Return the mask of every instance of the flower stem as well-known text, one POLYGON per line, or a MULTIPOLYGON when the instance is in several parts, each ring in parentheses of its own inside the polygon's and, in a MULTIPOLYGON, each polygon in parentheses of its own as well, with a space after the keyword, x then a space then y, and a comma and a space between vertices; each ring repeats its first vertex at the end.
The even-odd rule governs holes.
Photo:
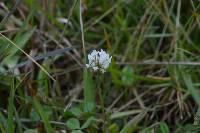
POLYGON ((106 121, 106 114, 104 104, 103 92, 101 86, 102 77, 100 72, 98 72, 97 75, 97 80, 98 84, 97 82, 97 88, 99 91, 98 90, 99 93, 100 105, 103 116, 103 120, 104 122, 103 125, 104 123, 103 128, 103 133, 106 133, 106 125, 105 127, 106 121))

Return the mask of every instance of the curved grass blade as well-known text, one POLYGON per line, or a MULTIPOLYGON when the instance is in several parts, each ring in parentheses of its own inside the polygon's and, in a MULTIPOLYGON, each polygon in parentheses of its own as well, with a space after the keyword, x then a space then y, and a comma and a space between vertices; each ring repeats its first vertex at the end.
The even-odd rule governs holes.
POLYGON ((8 38, 1 33, 0 34, 2 37, 3 37, 9 42, 22 52, 24 54, 38 66, 41 70, 45 72, 45 74, 47 74, 53 81, 57 81, 44 69, 46 68, 43 67, 32 58, 34 57, 32 57, 23 50, 17 45, 8 38))
POLYGON ((52 128, 49 120, 48 117, 43 110, 42 106, 41 105, 36 98, 37 97, 33 97, 33 103, 35 108, 39 114, 44 123, 46 130, 48 133, 53 133, 53 129, 52 128))

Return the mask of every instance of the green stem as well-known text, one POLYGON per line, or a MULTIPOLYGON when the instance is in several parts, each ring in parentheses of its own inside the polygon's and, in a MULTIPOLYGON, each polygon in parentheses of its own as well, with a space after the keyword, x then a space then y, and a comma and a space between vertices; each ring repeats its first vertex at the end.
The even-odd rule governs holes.
POLYGON ((105 127, 106 120, 106 116, 105 112, 106 114, 104 104, 103 92, 101 86, 102 77, 100 72, 98 72, 97 76, 97 80, 98 84, 97 82, 97 88, 99 91, 100 104, 103 115, 104 124, 103 127, 103 133, 106 133, 106 125, 105 127))

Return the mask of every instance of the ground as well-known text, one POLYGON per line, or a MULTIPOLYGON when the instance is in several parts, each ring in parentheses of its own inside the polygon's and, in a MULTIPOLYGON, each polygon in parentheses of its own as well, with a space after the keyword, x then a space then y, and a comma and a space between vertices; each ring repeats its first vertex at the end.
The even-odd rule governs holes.
MULTIPOLYGON (((199 77, 200 73, 200 38, 200 2, 195 0, 82 0, 3 0, 0 3, 0 98, 0 129, 2 133, 31 133, 35 132, 44 133, 64 132, 81 133, 164 133, 196 133, 200 132, 199 126, 200 121, 199 119, 200 93, 199 89, 200 85, 200 81, 199 77), (112 57, 112 61, 106 69, 104 73, 86 67, 88 61, 88 55, 94 50, 100 51, 102 49, 112 57)), ((102 65, 96 62, 97 67, 102 65)))

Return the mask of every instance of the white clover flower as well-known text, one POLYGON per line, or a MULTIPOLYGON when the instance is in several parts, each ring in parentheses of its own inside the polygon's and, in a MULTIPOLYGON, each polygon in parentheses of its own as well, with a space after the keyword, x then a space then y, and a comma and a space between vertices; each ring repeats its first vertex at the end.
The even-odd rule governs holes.
POLYGON ((90 55, 89 53, 88 56, 89 63, 87 64, 86 65, 87 68, 92 68, 94 72, 95 71, 100 70, 103 74, 109 66, 109 65, 111 62, 112 56, 108 56, 110 55, 108 54, 103 50, 101 48, 101 51, 99 51, 93 50, 90 55))

